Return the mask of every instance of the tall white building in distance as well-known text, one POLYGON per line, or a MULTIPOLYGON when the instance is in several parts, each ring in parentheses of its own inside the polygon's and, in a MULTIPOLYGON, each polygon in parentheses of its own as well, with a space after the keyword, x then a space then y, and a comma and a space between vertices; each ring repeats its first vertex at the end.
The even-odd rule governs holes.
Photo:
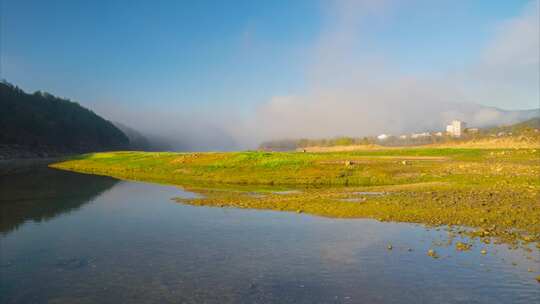
POLYGON ((451 124, 447 125, 446 130, 446 132, 450 135, 454 137, 461 137, 463 134, 466 127, 466 123, 462 121, 458 120, 453 120, 451 124))

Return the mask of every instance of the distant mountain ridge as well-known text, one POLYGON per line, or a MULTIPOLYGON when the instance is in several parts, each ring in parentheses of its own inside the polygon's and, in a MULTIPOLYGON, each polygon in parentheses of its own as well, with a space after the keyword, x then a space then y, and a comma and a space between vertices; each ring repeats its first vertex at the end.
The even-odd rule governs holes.
POLYGON ((377 135, 383 133, 396 135, 402 133, 436 131, 444 131, 447 124, 456 119, 466 122, 468 127, 487 128, 515 124, 536 117, 540 116, 540 108, 524 110, 506 110, 491 106, 487 106, 475 103, 457 102, 450 102, 438 103, 434 102, 429 104, 424 103, 405 105, 399 105, 388 113, 387 120, 395 123, 390 123, 377 133, 373 133, 368 135, 377 135))
POLYGON ((445 107, 441 113, 441 116, 448 120, 455 119, 459 119, 467 122, 469 126, 474 127, 488 128, 489 127, 495 127, 503 125, 509 125, 525 121, 536 117, 540 117, 540 108, 524 110, 505 110, 495 107, 485 106, 477 104, 465 103, 454 103, 449 106, 445 107))
POLYGON ((17 87, 6 82, 0 82, 0 158, 46 157, 65 154, 98 151, 128 149, 130 143, 128 137, 112 123, 73 101, 57 97, 47 93, 38 91, 32 94, 27 93, 17 87))
POLYGON ((130 150, 147 151, 171 151, 175 150, 172 146, 170 142, 163 138, 157 135, 152 135, 144 134, 137 130, 122 123, 114 121, 115 122, 111 122, 124 133, 128 137, 130 144, 130 150))
POLYGON ((151 149, 151 145, 147 137, 143 135, 138 131, 122 123, 114 121, 113 124, 119 129, 128 137, 130 144, 130 149, 137 150, 145 151, 151 149))
MULTIPOLYGON (((347 137, 347 136, 328 138, 311 138, 287 139, 266 141, 261 143, 258 148, 259 150, 270 151, 291 151, 303 148, 317 148, 316 150, 320 152, 325 149, 320 147, 339 147, 350 146, 357 147, 361 146, 365 147, 372 146, 417 146, 431 144, 458 144, 471 143, 484 147, 489 144, 492 147, 508 146, 513 147, 536 147, 540 142, 540 116, 536 115, 536 110, 530 111, 520 111, 519 115, 512 118, 519 119, 532 116, 532 118, 515 123, 484 127, 479 130, 469 131, 465 130, 465 134, 458 138, 454 138, 444 133, 437 135, 433 133, 414 138, 409 134, 405 137, 391 136, 381 141, 376 137, 347 137), (479 141, 485 145, 479 145, 479 141), (492 141, 495 137, 496 141, 492 141)), ((328 149, 325 151, 340 151, 335 149, 328 149)))

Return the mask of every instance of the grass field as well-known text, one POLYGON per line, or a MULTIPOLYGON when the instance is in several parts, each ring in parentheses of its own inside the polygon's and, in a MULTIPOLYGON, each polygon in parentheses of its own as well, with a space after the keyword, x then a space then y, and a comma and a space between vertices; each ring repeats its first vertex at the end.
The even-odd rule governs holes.
POLYGON ((330 153, 239 152, 223 153, 171 153, 123 152, 101 153, 83 155, 51 165, 55 168, 127 179, 179 185, 189 190, 202 194, 202 199, 177 199, 183 203, 208 206, 265 209, 308 213, 322 216, 351 218, 360 217, 373 218, 383 221, 396 221, 475 228, 472 234, 489 240, 503 241, 516 245, 540 241, 540 151, 535 149, 416 148, 394 148, 330 153), (297 191, 280 191, 286 189, 297 191))

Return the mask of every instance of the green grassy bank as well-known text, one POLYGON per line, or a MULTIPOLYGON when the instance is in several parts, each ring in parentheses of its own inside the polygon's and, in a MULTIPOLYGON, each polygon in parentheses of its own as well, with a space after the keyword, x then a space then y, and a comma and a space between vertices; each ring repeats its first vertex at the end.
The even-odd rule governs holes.
POLYGON ((537 242, 540 238, 540 151, 532 149, 393 148, 385 150, 366 150, 351 152, 321 153, 240 152, 226 153, 164 153, 122 152, 87 154, 51 165, 55 168, 127 179, 180 185, 189 190, 203 194, 203 198, 178 201, 195 205, 278 210, 309 213, 322 216, 351 218, 364 217, 387 221, 413 222, 434 225, 454 225, 475 227, 477 236, 522 243, 537 242), (286 188, 300 190, 296 192, 275 192, 272 188, 286 188))

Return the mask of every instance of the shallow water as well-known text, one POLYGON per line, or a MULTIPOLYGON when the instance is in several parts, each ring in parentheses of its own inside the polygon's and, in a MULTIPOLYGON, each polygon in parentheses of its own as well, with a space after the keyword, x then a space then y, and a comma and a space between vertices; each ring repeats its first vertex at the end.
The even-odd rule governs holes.
POLYGON ((0 303, 7 303, 335 303, 540 303, 540 286, 534 278, 539 275, 540 257, 537 250, 530 253, 509 249, 503 245, 481 246, 478 242, 470 252, 457 252, 453 246, 441 245, 448 239, 445 230, 427 229, 417 225, 379 222, 361 219, 350 220, 325 218, 293 213, 188 206, 174 202, 170 198, 193 195, 175 187, 120 181, 105 177, 84 175, 47 169, 41 169, 0 177, 0 203, 2 218, 0 238, 0 303), (434 248, 440 257, 436 260, 426 255, 429 248, 434 248), (487 255, 480 254, 480 248, 487 248, 487 255))

